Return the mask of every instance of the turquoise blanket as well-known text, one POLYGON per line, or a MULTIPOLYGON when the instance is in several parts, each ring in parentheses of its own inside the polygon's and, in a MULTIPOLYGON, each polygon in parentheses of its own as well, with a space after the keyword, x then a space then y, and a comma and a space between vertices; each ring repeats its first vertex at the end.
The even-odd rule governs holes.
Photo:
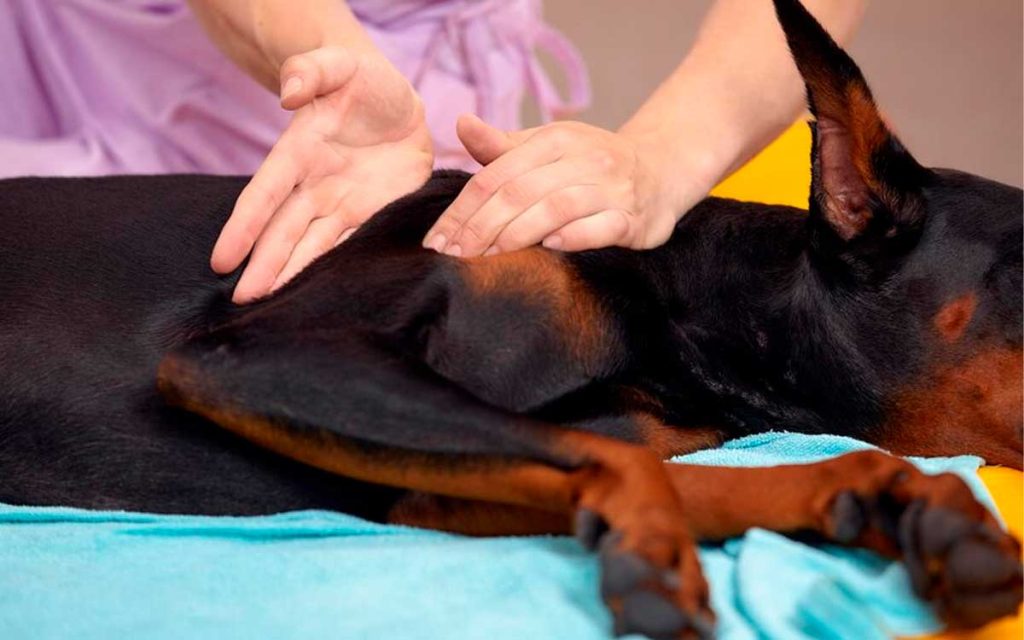
MULTIPOLYGON (((610 620, 597 595, 598 571, 594 558, 569 537, 475 539, 396 526, 382 526, 332 512, 304 511, 261 517, 195 517, 0 505, 0 638, 7 639, 220 639, 363 638, 520 640, 609 638, 610 620)), ((796 638, 865 640, 931 632, 940 628, 928 609, 912 595, 904 569, 869 553, 831 547, 813 548, 760 529, 741 538, 702 549, 703 566, 711 584, 721 639, 796 638)), ((869 447, 846 438, 775 433, 745 438, 679 459, 686 462, 754 466, 811 461, 869 447)), ((992 504, 976 475, 979 458, 914 459, 926 472, 955 471, 967 479, 979 496, 992 504)))

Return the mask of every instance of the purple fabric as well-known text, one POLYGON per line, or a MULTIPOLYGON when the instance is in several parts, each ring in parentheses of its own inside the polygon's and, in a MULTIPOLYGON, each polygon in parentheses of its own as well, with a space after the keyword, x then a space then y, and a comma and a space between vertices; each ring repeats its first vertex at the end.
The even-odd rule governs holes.
MULTIPOLYGON (((19 175, 84 175, 175 172, 250 173, 255 170, 287 122, 289 115, 278 107, 277 100, 228 61, 206 37, 183 0, 1 0, 0 11, 0 149, 0 177, 19 175)), ((589 99, 586 73, 578 54, 566 40, 542 21, 539 0, 352 0, 349 4, 379 46, 418 89, 426 104, 428 125, 434 137, 437 166, 473 167, 454 134, 454 121, 461 112, 472 111, 506 130, 519 127, 519 109, 525 90, 534 96, 545 119, 584 107, 589 99), (569 85, 569 99, 563 102, 536 60, 536 50, 546 50, 562 68, 569 85)))

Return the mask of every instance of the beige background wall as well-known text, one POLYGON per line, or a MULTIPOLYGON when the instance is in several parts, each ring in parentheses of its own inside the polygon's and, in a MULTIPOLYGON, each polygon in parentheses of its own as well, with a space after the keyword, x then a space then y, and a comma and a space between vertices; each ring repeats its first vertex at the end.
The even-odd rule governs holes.
MULTIPOLYGON (((875 0, 869 3, 865 21, 849 50, 862 68, 881 105, 905 143, 924 164, 959 168, 1020 186, 1024 180, 1024 96, 1022 92, 1022 0, 875 0)), ((617 127, 675 65, 689 47, 709 0, 546 0, 545 10, 548 20, 567 35, 581 49, 590 67, 594 92, 594 105, 582 119, 605 127, 617 127)))

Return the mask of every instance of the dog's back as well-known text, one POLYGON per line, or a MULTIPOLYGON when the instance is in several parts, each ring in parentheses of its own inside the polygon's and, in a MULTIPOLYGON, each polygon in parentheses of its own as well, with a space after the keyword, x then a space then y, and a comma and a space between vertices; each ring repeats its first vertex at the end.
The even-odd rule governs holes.
POLYGON ((245 179, 202 176, 157 176, 86 179, 30 178, 0 181, 0 223, 5 237, 0 245, 0 441, 0 502, 32 504, 71 504, 84 507, 190 512, 199 504, 214 513, 260 513, 307 507, 327 507, 379 518, 394 492, 323 473, 242 443, 195 416, 168 408, 156 394, 155 371, 162 356, 192 333, 216 324, 228 311, 230 291, 238 275, 220 278, 209 269, 209 252, 245 179))

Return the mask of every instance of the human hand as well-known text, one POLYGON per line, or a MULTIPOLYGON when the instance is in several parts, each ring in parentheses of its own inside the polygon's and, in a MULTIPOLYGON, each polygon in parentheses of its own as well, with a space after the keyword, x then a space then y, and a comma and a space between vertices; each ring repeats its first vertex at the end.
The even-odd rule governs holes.
POLYGON ((235 289, 233 299, 237 303, 247 302, 276 290, 315 259, 348 237, 356 228, 386 204, 418 188, 430 177, 433 161, 432 145, 420 100, 407 80, 382 56, 357 55, 345 49, 332 47, 317 49, 288 59, 281 67, 282 107, 297 111, 282 135, 240 196, 212 251, 211 266, 219 274, 233 271, 251 251, 251 257, 235 289))
POLYGON ((614 245, 632 248, 650 248, 664 243, 671 234, 678 217, 678 199, 665 187, 656 160, 645 143, 626 135, 577 122, 564 121, 522 131, 502 132, 467 114, 458 121, 458 135, 471 155, 485 166, 468 183, 427 234, 423 246, 451 255, 466 257, 512 251, 539 243, 549 248, 576 251, 614 245))

